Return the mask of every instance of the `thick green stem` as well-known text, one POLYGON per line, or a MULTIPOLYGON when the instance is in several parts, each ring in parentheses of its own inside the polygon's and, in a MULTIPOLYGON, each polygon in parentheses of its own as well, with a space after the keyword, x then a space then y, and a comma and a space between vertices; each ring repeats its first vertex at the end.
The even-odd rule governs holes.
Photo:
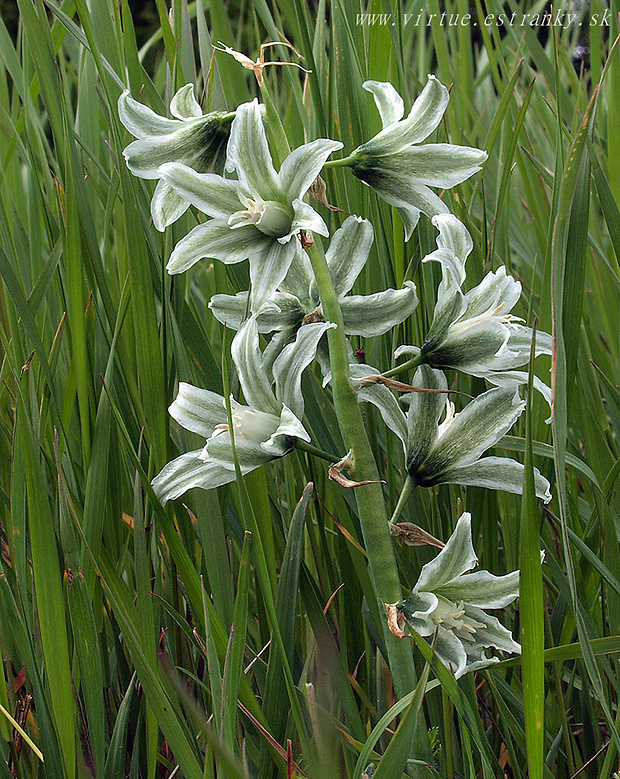
MULTIPOLYGON (((380 484, 368 484, 355 489, 359 516, 381 619, 381 627, 387 649, 389 662, 398 698, 413 690, 417 681, 410 643, 392 635, 388 628, 384 605, 401 601, 402 594, 384 500, 380 484)), ((354 479, 361 481, 377 481, 379 477, 375 461, 366 433, 356 394, 349 380, 348 351, 340 306, 323 252, 314 244, 309 252, 325 319, 338 326, 327 333, 329 346, 334 404, 345 446, 353 451, 354 479)))

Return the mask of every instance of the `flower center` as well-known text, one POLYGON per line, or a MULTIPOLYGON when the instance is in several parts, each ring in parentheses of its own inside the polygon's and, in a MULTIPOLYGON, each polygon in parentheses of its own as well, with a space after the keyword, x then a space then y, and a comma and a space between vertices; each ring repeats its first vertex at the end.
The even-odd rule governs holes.
POLYGON ((233 213, 228 220, 229 226, 234 229, 248 224, 252 224, 265 235, 277 238, 282 238, 290 232, 292 224, 292 218, 290 210, 284 205, 276 201, 264 201, 260 198, 252 199, 244 197, 240 199, 247 208, 233 213))
POLYGON ((452 602, 437 594, 438 601, 438 605, 429 616, 435 623, 454 633, 462 640, 474 641, 477 628, 484 627, 484 624, 477 621, 467 615, 465 609, 463 600, 458 604, 452 602))

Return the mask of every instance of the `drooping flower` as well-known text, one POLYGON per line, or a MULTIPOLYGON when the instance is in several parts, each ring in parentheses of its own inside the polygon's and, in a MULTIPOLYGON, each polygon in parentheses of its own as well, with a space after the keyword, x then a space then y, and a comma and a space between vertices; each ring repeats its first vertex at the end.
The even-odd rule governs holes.
POLYGON ((120 120, 129 132, 138 139, 127 146, 122 153, 133 175, 146 179, 160 179, 151 202, 151 211, 155 227, 162 232, 188 209, 189 203, 178 195, 172 187, 160 178, 158 170, 161 165, 168 162, 180 162, 193 167, 196 171, 219 173, 223 172, 226 155, 226 148, 234 113, 214 112, 204 114, 195 98, 193 84, 187 84, 176 93, 170 102, 170 111, 175 119, 160 116, 146 106, 133 99, 126 89, 119 98, 118 107, 120 120))
MULTIPOLYGON (((250 318, 237 333, 232 343, 232 355, 247 404, 243 405, 230 398, 235 449, 241 472, 245 474, 276 458, 283 457, 294 449, 298 440, 311 441, 301 421, 304 411, 304 402, 301 390, 301 375, 315 356, 317 345, 324 332, 335 325, 326 322, 304 325, 298 332, 295 342, 286 346, 276 358, 270 372, 266 367, 259 345, 258 330, 254 319, 250 318)), ((177 397, 168 410, 171 416, 183 427, 204 437, 207 441, 203 448, 183 454, 167 464, 153 481, 153 488, 163 504, 178 497, 194 486, 209 490, 235 480, 235 462, 225 399, 216 393, 181 382, 177 397)))
MULTIPOLYGON (((408 476, 415 485, 427 487, 439 484, 456 484, 478 486, 522 494, 524 471, 523 465, 509 458, 491 456, 482 458, 484 452, 498 443, 518 419, 525 407, 515 387, 496 387, 471 400, 460 413, 455 413, 454 404, 446 398, 447 383, 444 374, 425 365, 419 367, 413 379, 413 385, 423 390, 409 394, 409 408, 407 414, 403 413, 395 397, 387 387, 375 382, 377 370, 367 365, 352 365, 352 382, 358 392, 358 399, 372 403, 378 408, 386 424, 402 441, 405 453, 408 476)), ((546 502, 551 501, 550 484, 535 468, 536 495, 546 502)))
POLYGON ((490 646, 504 652, 520 653, 521 647, 497 618, 487 614, 486 609, 501 609, 515 600, 519 593, 519 572, 515 571, 504 576, 497 577, 485 570, 469 573, 478 562, 471 540, 471 515, 465 512, 459 519, 455 529, 445 546, 433 560, 424 565, 417 582, 409 596, 393 606, 396 614, 395 632, 400 636, 406 635, 404 628, 408 626, 434 646, 435 653, 442 663, 459 678, 470 671, 486 667, 499 661, 499 657, 486 655, 484 650, 490 646))
POLYGON ((297 249, 298 242, 292 239, 301 231, 312 231, 327 236, 328 230, 320 215, 301 199, 318 175, 328 156, 343 144, 326 139, 319 139, 299 147, 290 153, 277 174, 271 159, 259 104, 255 101, 237 107, 227 150, 227 169, 237 173, 237 180, 230 180, 214 174, 201 174, 184 164, 170 163, 160 166, 159 175, 183 198, 211 218, 193 229, 173 250, 167 268, 170 274, 182 273, 203 258, 214 258, 230 264, 250 259, 251 309, 257 313, 263 304, 276 290, 286 275, 297 249))
MULTIPOLYGON (((349 216, 333 236, 326 254, 326 259, 340 303, 346 334, 370 337, 384 334, 403 321, 412 313, 418 302, 414 282, 406 281, 402 290, 390 289, 370 295, 347 295, 366 263, 373 240, 373 229, 370 222, 355 216, 349 216)), ((280 290, 272 295, 256 316, 259 332, 269 332, 275 330, 294 332, 303 322, 324 320, 309 259, 303 250, 294 260, 287 276, 280 285, 280 290)), ((219 294, 212 297, 209 305, 217 319, 228 327, 238 329, 245 318, 248 306, 248 292, 240 292, 236 296, 219 294)))
POLYGON ((398 209, 405 225, 405 239, 409 240, 422 212, 429 216, 448 212, 448 207, 429 187, 450 188, 461 183, 478 171, 487 157, 486 152, 475 148, 442 143, 421 144, 437 128, 445 112, 449 99, 448 91, 433 75, 429 75, 427 84, 413 105, 408 117, 404 119, 404 102, 390 82, 367 81, 363 85, 366 90, 372 93, 382 119, 383 129, 373 138, 360 146, 350 155, 348 163, 354 175, 373 188, 379 196, 398 209))
MULTIPOLYGON (((469 233, 461 222, 452 215, 434 216, 433 223, 439 230, 438 249, 422 261, 436 260, 442 264, 442 281, 440 285, 432 323, 421 347, 401 346, 395 352, 395 358, 403 356, 413 357, 436 369, 453 369, 487 379, 490 383, 502 386, 525 384, 528 378, 528 372, 515 370, 529 361, 533 335, 532 328, 523 325, 520 319, 510 313, 521 297, 521 284, 509 275, 503 266, 494 272, 489 272, 479 285, 464 294, 460 288, 465 278, 465 261, 473 246, 469 233)), ((539 330, 536 334, 536 356, 552 353, 552 336, 539 330)), ((535 376, 535 385, 550 403, 550 388, 535 376)))

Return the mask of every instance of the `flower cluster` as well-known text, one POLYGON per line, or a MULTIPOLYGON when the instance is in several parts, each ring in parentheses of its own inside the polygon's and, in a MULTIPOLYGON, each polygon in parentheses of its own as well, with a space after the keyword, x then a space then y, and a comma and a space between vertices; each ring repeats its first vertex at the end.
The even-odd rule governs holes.
MULTIPOLYGON (((442 274, 432 324, 420 346, 400 346, 394 356, 410 358, 398 368, 416 367, 404 411, 389 383, 374 367, 357 363, 349 343, 349 379, 360 402, 376 405, 390 430, 401 440, 409 488, 451 483, 522 493, 523 466, 513 459, 482 455, 498 443, 526 407, 519 394, 534 332, 511 313, 521 296, 521 285, 501 267, 466 292, 466 260, 473 247, 471 235, 434 190, 455 187, 480 170, 487 156, 483 150, 446 143, 424 143, 440 124, 449 102, 448 90, 432 75, 405 119, 404 102, 391 84, 369 81, 363 87, 374 96, 384 129, 342 159, 327 161, 343 144, 323 137, 293 149, 276 170, 269 146, 263 109, 257 100, 239 105, 233 113, 203 113, 190 84, 180 88, 170 103, 171 118, 160 116, 124 92, 119 99, 119 118, 136 139, 123 152, 133 174, 158 181, 151 204, 154 226, 162 232, 191 206, 206 217, 174 246, 167 265, 169 274, 182 273, 204 258, 230 264, 248 261, 250 286, 235 295, 216 293, 208 303, 216 319, 236 332, 232 344, 232 358, 244 402, 181 382, 169 412, 180 426, 202 437, 203 445, 170 461, 152 481, 161 503, 177 498, 193 487, 213 489, 298 448, 333 459, 314 446, 304 416, 302 373, 317 359, 329 383, 331 367, 324 347, 325 335, 338 324, 326 320, 324 295, 309 252, 320 251, 320 237, 329 238, 322 273, 331 287, 330 309, 345 335, 372 338, 386 334, 410 317, 419 302, 414 281, 369 295, 350 294, 371 253, 375 233, 369 220, 350 214, 333 233, 306 196, 327 163, 346 168, 400 212, 408 241, 423 212, 438 230, 437 249, 422 260, 440 262, 442 274), (493 386, 457 411, 449 398, 445 370, 458 370, 487 380, 493 386)), ((392 607, 392 628, 402 636, 404 624, 434 642, 436 653, 458 676, 494 661, 482 651, 489 646, 512 653, 520 650, 508 631, 484 609, 504 607, 518 596, 518 573, 496 578, 487 572, 467 573, 475 563, 469 515, 463 514, 447 544, 434 561, 425 565, 410 596, 392 607)), ((548 481, 536 470, 536 493, 546 502, 552 499, 548 481)), ((535 354, 550 354, 550 336, 538 333, 535 354)), ((549 398, 548 388, 538 380, 537 386, 549 398)), ((360 485, 342 478, 340 484, 360 485)))

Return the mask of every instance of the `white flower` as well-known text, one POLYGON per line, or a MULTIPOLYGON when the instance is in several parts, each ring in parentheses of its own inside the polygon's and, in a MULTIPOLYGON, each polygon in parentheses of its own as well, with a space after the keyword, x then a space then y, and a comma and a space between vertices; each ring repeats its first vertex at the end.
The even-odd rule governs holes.
POLYGON ((398 209, 404 221, 406 241, 410 238, 422 212, 429 216, 448 212, 447 205, 428 187, 450 188, 464 181, 479 170, 487 155, 484 151, 474 148, 449 144, 421 144, 438 126, 445 112, 449 99, 448 91, 433 75, 429 75, 427 84, 413 105, 408 117, 404 119, 404 102, 391 84, 369 80, 362 86, 373 95, 383 123, 383 130, 369 141, 358 147, 351 155, 349 164, 354 175, 373 188, 379 196, 398 209))
POLYGON ((484 570, 473 573, 468 573, 478 562, 471 540, 471 515, 465 512, 459 519, 453 533, 440 553, 423 567, 418 580, 410 595, 396 605, 399 625, 405 623, 434 646, 435 654, 459 678, 469 671, 485 667, 499 661, 498 657, 485 655, 484 648, 491 647, 511 653, 520 653, 521 647, 497 618, 487 614, 485 610, 502 608, 514 601, 519 595, 519 572, 515 571, 504 576, 497 577, 484 570))
MULTIPOLYGON (((432 324, 421 347, 402 346, 396 350, 395 357, 407 356, 417 358, 436 369, 453 369, 486 379, 493 384, 504 386, 527 383, 528 372, 514 370, 528 364, 533 336, 532 329, 522 324, 520 319, 510 313, 521 297, 521 284, 509 275, 503 266, 494 272, 489 272, 478 286, 465 293, 460 290, 465 277, 465 261, 473 246, 468 232, 459 220, 449 214, 434 217, 433 223, 439 230, 438 249, 422 261, 438 260, 442 266, 442 277, 432 324)), ((536 334, 536 356, 552 353, 552 336, 539 330, 536 334)), ((550 388, 535 376, 535 385, 551 404, 550 388)))
POLYGON ((328 156, 343 144, 331 140, 319 139, 295 149, 286 159, 277 174, 271 159, 259 104, 255 101, 239 106, 232 125, 227 154, 227 170, 236 171, 238 180, 230 180, 214 174, 201 174, 184 164, 170 163, 160 166, 159 175, 183 198, 211 218, 205 223, 199 225, 177 244, 171 255, 167 268, 169 273, 174 274, 185 271, 202 258, 214 258, 230 264, 250 259, 251 307, 256 314, 285 278, 298 247, 298 242, 291 239, 302 230, 311 231, 327 236, 327 227, 317 212, 301 199, 318 175, 328 156))
MULTIPOLYGON (((173 96, 170 106, 170 113, 177 118, 171 119, 158 115, 149 108, 130 97, 128 89, 122 93, 118 102, 119 117, 124 126, 138 139, 127 146, 123 152, 127 165, 134 175, 147 179, 160 179, 159 167, 166 162, 181 162, 203 173, 223 171, 230 128, 235 113, 212 112, 204 115, 194 96, 192 84, 187 84, 173 96)), ((151 211, 155 227, 161 231, 178 219, 189 207, 189 203, 181 198, 168 183, 159 180, 151 202, 151 211)))
MULTIPOLYGON (((495 387, 469 402, 461 412, 455 413, 454 404, 447 400, 447 383, 444 374, 425 365, 419 367, 413 379, 413 385, 432 392, 414 392, 409 395, 409 409, 405 416, 395 397, 384 385, 368 383, 367 377, 379 373, 368 365, 352 365, 351 369, 354 385, 358 391, 358 399, 372 403, 378 408, 385 422, 401 439, 406 456, 406 465, 409 476, 416 485, 427 487, 439 484, 456 484, 478 486, 522 494, 524 466, 508 457, 481 457, 485 451, 499 442, 517 420, 525 407, 525 402, 520 399, 515 387, 495 387)), ((534 468, 536 493, 545 503, 551 500, 550 486, 547 480, 534 468)))
MULTIPOLYGON (((235 448, 240 469, 244 474, 276 458, 282 457, 294 449, 298 439, 309 441, 310 437, 300 421, 304 412, 304 403, 301 391, 301 374, 315 356, 317 345, 324 332, 335 326, 330 323, 314 323, 300 328, 295 341, 284 348, 274 362, 270 376, 259 348, 258 332, 254 318, 250 318, 235 336, 232 346, 232 355, 245 398, 249 405, 245 406, 231 398, 231 411, 235 448)), ((183 427, 204 437, 207 441, 203 448, 182 455, 166 465, 153 481, 153 488, 163 504, 178 497, 194 486, 209 490, 235 480, 235 464, 225 399, 216 393, 181 382, 177 397, 168 410, 171 416, 183 427)))
MULTIPOLYGON (((370 337, 384 334, 403 321, 412 313, 418 301, 414 283, 408 280, 402 290, 390 289, 367 296, 347 294, 366 263, 373 240, 373 229, 370 222, 355 216, 349 216, 333 236, 326 254, 326 259, 340 304, 346 334, 370 337)), ((274 293, 256 315, 259 332, 269 332, 275 330, 294 332, 303 322, 324 320, 309 260, 305 252, 301 251, 294 259, 288 274, 280 285, 280 291, 274 293)), ((240 292, 235 296, 219 294, 212 297, 209 305, 217 319, 228 327, 238 329, 244 320, 248 306, 248 292, 240 292)))

